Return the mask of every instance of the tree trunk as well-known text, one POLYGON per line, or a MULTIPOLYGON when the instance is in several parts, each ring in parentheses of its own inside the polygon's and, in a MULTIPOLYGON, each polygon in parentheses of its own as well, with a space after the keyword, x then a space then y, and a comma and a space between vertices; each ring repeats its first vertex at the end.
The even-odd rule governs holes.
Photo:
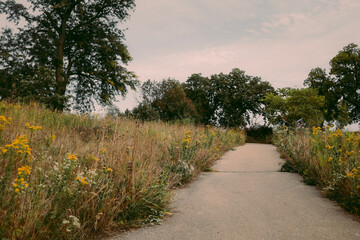
POLYGON ((63 111, 65 107, 65 96, 67 85, 67 83, 64 78, 64 71, 63 66, 64 56, 64 52, 66 33, 66 21, 67 20, 63 19, 61 25, 59 33, 59 36, 57 48, 57 53, 55 65, 56 88, 55 92, 58 96, 59 97, 56 103, 54 103, 54 107, 56 110, 63 111))

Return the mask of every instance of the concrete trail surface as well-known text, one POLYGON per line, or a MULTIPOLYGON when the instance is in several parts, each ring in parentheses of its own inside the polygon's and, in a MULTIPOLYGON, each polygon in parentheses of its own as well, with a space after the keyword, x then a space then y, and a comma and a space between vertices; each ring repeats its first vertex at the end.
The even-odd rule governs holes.
POLYGON ((204 173, 196 181, 186 188, 177 190, 173 206, 175 213, 160 225, 142 228, 111 238, 113 240, 157 240, 168 239, 177 240, 198 239, 203 240, 222 239, 242 239, 246 240, 259 239, 278 239, 291 240, 295 239, 360 240, 360 223, 331 201, 322 197, 320 191, 313 187, 302 184, 300 175, 295 174, 278 172, 281 160, 274 146, 259 144, 247 144, 227 153, 218 161, 214 167, 217 172, 204 173))

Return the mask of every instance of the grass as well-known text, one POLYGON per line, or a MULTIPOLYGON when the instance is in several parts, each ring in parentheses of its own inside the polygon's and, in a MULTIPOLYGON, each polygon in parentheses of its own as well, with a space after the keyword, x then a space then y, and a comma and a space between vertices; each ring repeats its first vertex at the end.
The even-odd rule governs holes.
POLYGON ((144 123, 129 119, 98 118, 93 116, 81 116, 50 111, 36 104, 24 105, 0 102, 0 239, 90 239, 105 235, 109 231, 125 229, 151 223, 156 223, 169 213, 168 207, 171 200, 171 189, 189 182, 201 172, 209 169, 214 161, 225 152, 245 142, 245 133, 233 130, 225 131, 210 127, 149 122, 144 123))
POLYGON ((359 143, 360 137, 360 133, 336 131, 330 131, 330 125, 324 128, 314 128, 312 130, 302 129, 294 132, 283 129, 279 130, 275 135, 274 141, 286 161, 282 168, 283 171, 297 172, 303 176, 305 183, 318 186, 324 195, 337 202, 348 211, 356 215, 360 215, 360 147, 359 143))

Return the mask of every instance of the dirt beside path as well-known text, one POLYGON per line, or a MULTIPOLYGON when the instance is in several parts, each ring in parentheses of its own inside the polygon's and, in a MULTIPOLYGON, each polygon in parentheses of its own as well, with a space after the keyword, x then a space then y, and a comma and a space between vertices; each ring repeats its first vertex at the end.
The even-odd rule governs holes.
POLYGON ((205 240, 218 239, 242 239, 246 240, 259 239, 282 239, 286 240, 293 239, 360 240, 360 223, 333 202, 322 197, 320 191, 313 187, 302 184, 300 175, 295 174, 278 172, 281 160, 274 146, 261 144, 246 144, 224 155, 214 166, 216 172, 202 174, 199 179, 186 188, 176 191, 175 201, 173 206, 176 211, 174 215, 159 225, 135 230, 110 239, 115 240, 121 239, 136 240, 155 240, 170 239, 174 240, 195 239, 205 240))

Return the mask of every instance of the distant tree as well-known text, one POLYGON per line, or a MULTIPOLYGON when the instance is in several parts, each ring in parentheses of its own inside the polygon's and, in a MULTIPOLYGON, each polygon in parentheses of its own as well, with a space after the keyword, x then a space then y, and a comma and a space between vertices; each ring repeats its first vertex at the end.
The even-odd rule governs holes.
POLYGON ((134 0, 28 0, 29 9, 13 0, 0 1, 0 14, 6 14, 8 20, 17 23, 22 19, 27 24, 15 34, 10 29, 6 29, 0 36, 0 81, 6 90, 0 92, 0 98, 19 97, 36 97, 37 91, 41 92, 43 100, 54 109, 63 110, 67 106, 70 96, 74 96, 73 100, 80 111, 87 111, 93 107, 92 98, 102 105, 111 104, 111 100, 118 94, 125 95, 128 87, 134 88, 137 82, 133 73, 128 71, 121 63, 127 64, 131 59, 124 41, 124 35, 117 25, 129 16, 128 11, 135 7, 134 0), (30 91, 17 91, 25 86, 31 87, 30 91), (45 68, 48 74, 39 77, 39 73, 45 68), (36 86, 43 88, 36 91, 36 86))
POLYGON ((142 103, 141 103, 137 106, 131 111, 131 116, 137 119, 139 119, 143 121, 156 121, 160 119, 160 117, 159 112, 150 105, 150 104, 144 102, 142 103))
POLYGON ((357 45, 352 43, 344 47, 330 62, 330 73, 328 76, 325 71, 319 68, 312 69, 304 83, 303 84, 312 88, 318 89, 320 95, 325 96, 326 120, 336 120, 345 125, 351 122, 360 122, 360 49, 357 45))
POLYGON ((245 72, 235 67, 229 74, 214 74, 209 78, 201 76, 201 74, 193 74, 184 84, 185 91, 187 95, 193 102, 198 114, 198 118, 201 123, 208 124, 218 124, 227 127, 233 127, 246 126, 250 121, 250 114, 262 114, 263 104, 260 100, 264 97, 266 93, 274 91, 273 87, 267 82, 262 82, 260 77, 254 77, 246 75, 245 72))
POLYGON ((183 87, 177 80, 169 79, 161 82, 157 82, 149 80, 142 85, 143 101, 143 105, 147 104, 157 111, 159 115, 161 120, 165 121, 178 120, 189 118, 195 118, 196 114, 196 110, 191 101, 187 97, 183 87))
POLYGON ((212 75, 210 79, 214 94, 214 98, 213 103, 217 120, 220 125, 228 127, 233 127, 246 126, 250 120, 250 113, 255 114, 262 113, 262 103, 260 100, 269 92, 273 92, 274 90, 272 86, 267 82, 262 82, 260 78, 245 75, 245 72, 237 68, 235 68, 228 74, 221 73, 217 75, 212 75))
POLYGON ((196 109, 197 114, 196 122, 206 124, 212 124, 214 120, 214 113, 215 109, 214 98, 214 92, 209 78, 204 77, 200 74, 192 74, 183 85, 186 95, 191 101, 196 109))
POLYGON ((360 48, 358 48, 358 45, 352 43, 344 47, 330 62, 331 69, 330 70, 330 74, 335 76, 335 81, 339 95, 340 95, 347 106, 349 110, 350 118, 355 122, 360 122, 360 48))
POLYGON ((109 116, 114 117, 112 118, 116 118, 122 115, 121 111, 120 110, 117 106, 113 105, 112 105, 108 107, 106 115, 109 116))
POLYGON ((317 90, 319 95, 325 97, 325 101, 323 109, 325 120, 329 122, 332 121, 336 121, 342 126, 347 125, 350 121, 348 110, 344 100, 342 98, 338 88, 335 80, 330 77, 332 76, 327 75, 326 70, 320 68, 316 68, 311 70, 307 78, 303 84, 317 90))
POLYGON ((270 123, 275 124, 281 124, 283 120, 287 121, 290 125, 294 126, 298 120, 302 119, 305 124, 309 126, 318 126, 322 124, 324 120, 324 115, 323 108, 325 101, 325 96, 319 96, 317 90, 311 88, 297 89, 287 88, 277 89, 277 93, 268 93, 262 101, 266 104, 265 113, 270 123))

